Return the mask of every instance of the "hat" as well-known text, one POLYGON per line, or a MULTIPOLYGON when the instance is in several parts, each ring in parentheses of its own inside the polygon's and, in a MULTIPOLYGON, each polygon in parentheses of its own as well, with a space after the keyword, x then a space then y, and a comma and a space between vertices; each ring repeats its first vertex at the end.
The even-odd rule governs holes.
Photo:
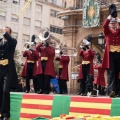
POLYGON ((112 20, 111 18, 110 23, 117 23, 117 20, 113 19, 112 20))
POLYGON ((35 42, 35 35, 32 35, 31 40, 31 42, 35 42))
POLYGON ((115 4, 111 4, 109 8, 109 14, 114 18, 118 17, 117 16, 117 8, 115 4))

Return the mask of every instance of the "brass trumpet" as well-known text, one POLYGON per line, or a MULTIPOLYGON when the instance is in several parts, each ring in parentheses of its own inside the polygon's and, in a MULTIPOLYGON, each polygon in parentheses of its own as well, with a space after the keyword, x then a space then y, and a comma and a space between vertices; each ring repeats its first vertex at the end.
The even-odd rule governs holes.
POLYGON ((86 47, 87 47, 92 44, 86 39, 83 39, 80 44, 80 48, 82 49, 86 49, 86 47))
POLYGON ((31 45, 35 44, 33 43, 35 42, 26 42, 24 45, 24 50, 27 50, 27 52, 30 48, 31 50, 31 45))

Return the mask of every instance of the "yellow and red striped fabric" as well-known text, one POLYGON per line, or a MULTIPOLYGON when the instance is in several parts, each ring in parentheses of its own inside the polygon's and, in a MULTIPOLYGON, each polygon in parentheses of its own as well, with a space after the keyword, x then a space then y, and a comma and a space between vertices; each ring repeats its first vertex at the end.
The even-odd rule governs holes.
POLYGON ((107 98, 103 97, 105 98, 100 97, 102 98, 98 97, 100 98, 92 97, 87 98, 89 97, 80 97, 76 96, 78 97, 71 97, 70 107, 69 114, 72 115, 93 115, 97 114, 104 115, 110 115, 111 107, 112 100, 111 98, 107 98))
POLYGON ((20 115, 20 120, 31 120, 31 118, 42 117, 49 118, 51 117, 51 113, 53 100, 53 96, 48 95, 44 95, 28 94, 24 94, 23 97, 21 106, 20 115))

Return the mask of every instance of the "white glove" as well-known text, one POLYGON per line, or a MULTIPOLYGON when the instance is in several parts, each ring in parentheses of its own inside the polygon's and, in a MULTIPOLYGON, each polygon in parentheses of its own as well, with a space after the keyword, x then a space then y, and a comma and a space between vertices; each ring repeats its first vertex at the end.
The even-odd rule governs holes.
POLYGON ((117 22, 120 23, 120 19, 118 17, 117 22))
POLYGON ((110 14, 107 18, 107 19, 111 20, 112 18, 112 16, 110 14))

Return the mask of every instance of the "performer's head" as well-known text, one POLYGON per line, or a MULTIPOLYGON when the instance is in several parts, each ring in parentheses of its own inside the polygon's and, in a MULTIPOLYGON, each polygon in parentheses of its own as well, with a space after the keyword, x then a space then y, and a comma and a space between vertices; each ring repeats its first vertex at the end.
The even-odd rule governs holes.
POLYGON ((64 52, 60 51, 60 55, 64 54, 62 53, 64 52))
POLYGON ((12 32, 12 29, 9 27, 5 27, 5 30, 10 36, 12 32))
POLYGON ((114 29, 117 28, 117 20, 112 20, 114 19, 110 20, 109 27, 114 29))
POLYGON ((31 49, 35 50, 36 48, 36 42, 33 42, 31 45, 31 49))

